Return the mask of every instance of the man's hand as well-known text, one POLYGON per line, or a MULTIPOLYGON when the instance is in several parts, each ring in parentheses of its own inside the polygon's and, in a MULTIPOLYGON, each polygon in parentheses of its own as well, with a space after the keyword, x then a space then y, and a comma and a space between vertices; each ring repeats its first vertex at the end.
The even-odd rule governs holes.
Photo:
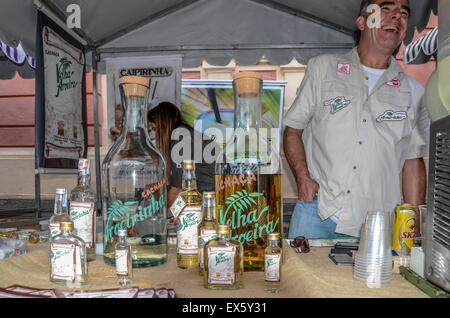
POLYGON ((306 177, 296 182, 298 183, 298 199, 302 201, 313 201, 313 200, 319 189, 319 184, 315 181, 309 177, 306 177))
POLYGON ((303 129, 296 129, 286 126, 283 136, 283 144, 284 150, 287 160, 296 180, 298 188, 298 199, 304 201, 312 201, 318 191, 319 187, 318 183, 312 179, 310 177, 307 167, 306 159, 302 137, 303 129))

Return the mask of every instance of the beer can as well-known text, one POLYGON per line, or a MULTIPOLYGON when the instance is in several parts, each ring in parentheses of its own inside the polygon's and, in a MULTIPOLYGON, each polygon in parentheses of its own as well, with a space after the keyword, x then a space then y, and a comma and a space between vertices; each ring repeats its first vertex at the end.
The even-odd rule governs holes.
POLYGON ((395 218, 393 226, 393 232, 392 247, 394 251, 398 254, 402 256, 410 254, 410 250, 414 243, 414 236, 415 220, 416 212, 414 206, 411 204, 406 203, 404 204, 397 204, 395 211, 395 218))

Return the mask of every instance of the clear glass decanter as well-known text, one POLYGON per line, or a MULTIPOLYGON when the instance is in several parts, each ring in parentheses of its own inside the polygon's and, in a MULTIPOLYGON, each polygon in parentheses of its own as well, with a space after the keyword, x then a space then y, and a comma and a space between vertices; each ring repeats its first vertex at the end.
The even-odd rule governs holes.
POLYGON ((121 133, 105 157, 102 167, 102 189, 104 233, 104 261, 108 264, 115 266, 115 246, 118 241, 118 229, 127 229, 127 241, 131 248, 132 263, 133 267, 144 267, 161 265, 167 261, 167 219, 166 202, 167 198, 166 177, 166 164, 159 150, 151 143, 148 133, 146 111, 149 89, 144 83, 148 82, 147 78, 128 76, 121 78, 123 83, 119 85, 123 109, 122 126, 121 133))

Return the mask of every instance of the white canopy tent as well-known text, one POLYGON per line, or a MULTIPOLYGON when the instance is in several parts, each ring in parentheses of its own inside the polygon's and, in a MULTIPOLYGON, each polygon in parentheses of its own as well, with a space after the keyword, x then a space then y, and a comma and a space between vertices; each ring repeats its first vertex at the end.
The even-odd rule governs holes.
MULTIPOLYGON (((101 194, 100 181, 99 134, 98 120, 97 81, 96 73, 104 73, 103 58, 112 56, 139 55, 183 54, 183 67, 195 67, 200 65, 203 59, 214 65, 226 65, 233 57, 240 65, 255 65, 263 55, 273 64, 287 64, 295 57, 301 64, 306 64, 309 58, 323 53, 344 52, 354 46, 355 21, 358 15, 361 0, 151 0, 2 0, 0 14, 0 40, 12 47, 17 47, 20 43, 27 55, 34 57, 35 51, 37 10, 41 10, 82 43, 87 50, 87 62, 93 69, 96 173, 97 171, 97 194, 101 194), (67 9, 70 4, 77 4, 81 10, 81 28, 70 29, 66 27, 67 9)), ((437 13, 437 0, 409 0, 411 11, 408 32, 404 41, 406 45, 412 40, 415 30, 421 31, 426 27, 431 12, 437 13)), ((0 52, 0 79, 11 78, 18 72, 23 78, 33 77, 34 71, 28 64, 14 65, 0 52)))

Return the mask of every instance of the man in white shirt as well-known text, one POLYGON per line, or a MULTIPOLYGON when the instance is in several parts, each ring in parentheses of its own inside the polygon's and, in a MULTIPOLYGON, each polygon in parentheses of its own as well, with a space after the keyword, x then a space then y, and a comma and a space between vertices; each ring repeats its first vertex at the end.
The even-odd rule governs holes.
MULTIPOLYGON (((421 84, 406 74, 393 56, 406 34, 410 8, 407 0, 363 0, 360 15, 355 22, 361 32, 358 46, 346 54, 327 54, 310 59, 308 66, 297 97, 284 118, 285 129, 283 142, 285 154, 298 185, 298 200, 290 222, 289 238, 300 236, 315 238, 350 236, 358 237, 367 212, 376 210, 393 212, 395 205, 404 201, 417 206, 424 203, 426 191, 426 173, 423 157, 428 155, 429 119, 423 101, 424 90, 421 84), (367 23, 367 7, 371 4, 379 5, 380 25, 373 27, 367 23)), ((421 230, 416 226, 416 234, 421 230)))

